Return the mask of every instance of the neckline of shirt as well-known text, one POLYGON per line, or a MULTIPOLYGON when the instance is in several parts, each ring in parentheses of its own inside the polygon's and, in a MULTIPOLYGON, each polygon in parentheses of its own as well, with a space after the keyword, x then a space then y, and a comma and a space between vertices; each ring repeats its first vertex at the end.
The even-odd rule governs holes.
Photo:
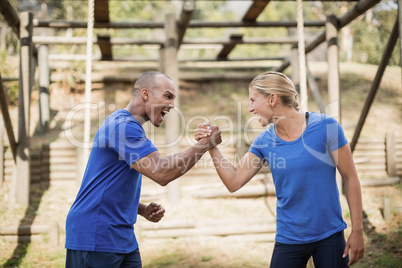
POLYGON ((311 119, 311 115, 310 112, 306 112, 305 115, 306 121, 306 127, 302 133, 297 139, 290 141, 282 140, 284 139, 280 138, 276 131, 276 129, 275 125, 273 125, 273 129, 275 137, 275 138, 284 143, 291 144, 299 142, 302 138, 303 136, 309 128, 311 119))

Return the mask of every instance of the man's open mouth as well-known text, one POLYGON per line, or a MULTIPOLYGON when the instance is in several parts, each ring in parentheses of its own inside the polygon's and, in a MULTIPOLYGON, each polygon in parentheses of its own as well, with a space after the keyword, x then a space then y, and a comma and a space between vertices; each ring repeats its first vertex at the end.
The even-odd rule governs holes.
POLYGON ((164 110, 160 113, 162 114, 162 118, 164 118, 167 113, 169 113, 169 111, 164 110))

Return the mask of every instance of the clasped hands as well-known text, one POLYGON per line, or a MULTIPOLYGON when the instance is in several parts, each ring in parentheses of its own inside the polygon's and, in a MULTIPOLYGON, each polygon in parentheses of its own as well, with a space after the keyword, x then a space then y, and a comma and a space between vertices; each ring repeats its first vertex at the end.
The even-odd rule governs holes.
POLYGON ((221 131, 218 126, 214 125, 211 125, 210 122, 204 122, 206 123, 202 123, 198 124, 196 129, 195 130, 195 140, 200 142, 203 138, 209 144, 211 148, 215 147, 222 142, 221 131))

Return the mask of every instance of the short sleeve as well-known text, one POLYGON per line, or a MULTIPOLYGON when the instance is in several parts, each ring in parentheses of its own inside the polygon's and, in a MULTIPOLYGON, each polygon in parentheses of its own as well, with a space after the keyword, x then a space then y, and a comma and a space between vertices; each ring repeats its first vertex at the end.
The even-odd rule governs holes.
POLYGON ((113 149, 119 154, 121 158, 125 160, 127 164, 131 166, 133 164, 145 156, 157 150, 153 143, 147 138, 143 129, 139 123, 133 120, 128 119, 116 124, 114 129, 111 133, 110 140, 110 144, 113 149))
POLYGON ((257 136, 257 137, 252 143, 249 149, 249 153, 250 152, 254 154, 259 157, 259 158, 264 159, 264 157, 261 149, 263 148, 262 143, 263 145, 264 131, 257 136))
POLYGON ((330 117, 327 121, 327 136, 328 148, 330 152, 332 152, 339 149, 348 143, 343 130, 340 124, 334 119, 330 117))

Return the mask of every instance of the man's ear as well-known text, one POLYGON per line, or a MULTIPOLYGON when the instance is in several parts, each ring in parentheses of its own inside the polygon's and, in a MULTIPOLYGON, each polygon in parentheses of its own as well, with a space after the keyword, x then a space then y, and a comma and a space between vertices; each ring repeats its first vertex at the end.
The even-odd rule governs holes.
POLYGON ((142 89, 141 90, 141 97, 146 101, 150 100, 149 99, 149 97, 150 91, 148 89, 144 88, 142 89))

